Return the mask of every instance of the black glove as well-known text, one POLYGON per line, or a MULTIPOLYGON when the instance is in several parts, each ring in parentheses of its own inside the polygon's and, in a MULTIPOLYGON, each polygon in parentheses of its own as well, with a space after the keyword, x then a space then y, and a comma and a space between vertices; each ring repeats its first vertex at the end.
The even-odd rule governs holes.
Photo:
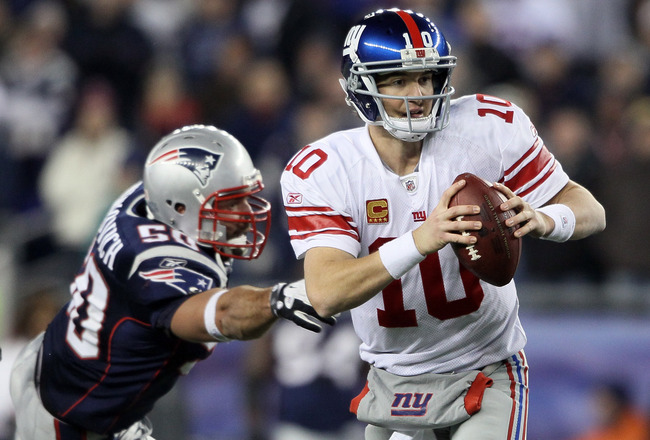
POLYGON ((332 317, 324 318, 319 315, 311 305, 307 296, 304 279, 289 284, 283 283, 279 283, 273 287, 270 297, 270 306, 275 316, 289 320, 308 330, 318 333, 322 330, 321 322, 331 325, 336 324, 336 318, 332 317))

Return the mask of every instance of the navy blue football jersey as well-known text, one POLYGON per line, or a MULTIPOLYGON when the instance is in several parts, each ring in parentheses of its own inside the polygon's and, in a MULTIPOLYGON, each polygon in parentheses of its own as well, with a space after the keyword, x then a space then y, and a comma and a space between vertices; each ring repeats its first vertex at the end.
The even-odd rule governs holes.
POLYGON ((125 428, 146 416, 157 400, 171 389, 180 375, 186 374, 195 363, 209 356, 215 344, 191 343, 174 336, 170 329, 172 315, 189 296, 217 287, 225 287, 230 269, 213 250, 198 246, 196 242, 180 232, 147 217, 142 183, 133 186, 113 204, 101 225, 80 271, 71 285, 71 300, 57 315, 47 329, 44 340, 40 379, 40 393, 44 406, 54 415, 64 421, 97 433, 111 433, 125 428))

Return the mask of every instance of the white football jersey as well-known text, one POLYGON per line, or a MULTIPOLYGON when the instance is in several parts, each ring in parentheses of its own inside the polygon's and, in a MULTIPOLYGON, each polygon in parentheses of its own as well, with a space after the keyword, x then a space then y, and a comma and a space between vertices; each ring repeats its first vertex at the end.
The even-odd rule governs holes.
MULTIPOLYGON (((452 101, 449 126, 441 131, 428 135, 424 140, 420 161, 415 172, 406 176, 398 176, 384 165, 374 147, 366 127, 336 132, 305 147, 294 156, 285 169, 281 179, 284 203, 288 218, 291 243, 298 258, 302 258, 309 249, 323 246, 341 249, 359 258, 377 250, 380 245, 418 227, 439 203, 441 195, 460 173, 470 172, 490 181, 503 183, 535 207, 540 207, 565 186, 569 178, 539 137, 532 123, 522 110, 508 101, 486 95, 470 95, 452 101)), ((518 317, 518 302, 514 281, 501 288, 479 280, 460 265, 449 245, 425 259, 370 300, 351 311, 356 331, 362 341, 360 352, 362 359, 392 373, 407 376, 430 372, 440 373, 478 368, 513 355, 525 346, 526 337, 518 317)))

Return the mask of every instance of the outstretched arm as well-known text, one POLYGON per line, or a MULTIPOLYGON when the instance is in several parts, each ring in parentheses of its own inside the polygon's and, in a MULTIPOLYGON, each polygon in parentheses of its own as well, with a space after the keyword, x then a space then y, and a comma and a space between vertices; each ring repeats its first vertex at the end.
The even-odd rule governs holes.
POLYGON ((203 292, 189 298, 181 305, 172 318, 171 327, 172 332, 180 338, 196 342, 214 342, 215 338, 209 333, 204 322, 206 307, 213 307, 215 311, 214 316, 215 324, 225 339, 239 339, 244 340, 257 338, 267 331, 276 319, 271 310, 269 300, 271 288, 261 288, 250 286, 239 286, 223 292, 216 304, 208 304, 213 296, 222 290, 216 289, 203 292))
POLYGON ((278 317, 292 321, 302 327, 315 332, 321 332, 321 322, 332 325, 336 322, 334 318, 323 318, 317 314, 307 299, 303 280, 287 284, 281 283, 269 288, 262 288, 244 285, 227 290, 221 289, 213 289, 190 297, 181 305, 172 318, 171 329, 176 336, 190 341, 201 342, 225 341, 234 339, 241 340, 255 339, 261 336, 268 330, 278 317))

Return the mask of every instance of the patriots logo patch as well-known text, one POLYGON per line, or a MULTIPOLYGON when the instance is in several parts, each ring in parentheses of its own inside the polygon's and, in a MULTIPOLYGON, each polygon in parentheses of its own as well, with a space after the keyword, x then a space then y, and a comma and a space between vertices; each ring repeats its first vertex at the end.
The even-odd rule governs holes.
POLYGON ((170 163, 182 166, 191 171, 197 178, 203 187, 205 187, 212 173, 217 166, 220 160, 222 155, 197 147, 179 148, 164 153, 152 159, 148 165, 156 163, 170 163))
POLYGON ((213 285, 212 279, 198 272, 181 266, 173 267, 168 267, 159 268, 145 272, 139 272, 140 277, 155 282, 163 283, 180 291, 185 294, 202 292, 211 289, 213 285))

